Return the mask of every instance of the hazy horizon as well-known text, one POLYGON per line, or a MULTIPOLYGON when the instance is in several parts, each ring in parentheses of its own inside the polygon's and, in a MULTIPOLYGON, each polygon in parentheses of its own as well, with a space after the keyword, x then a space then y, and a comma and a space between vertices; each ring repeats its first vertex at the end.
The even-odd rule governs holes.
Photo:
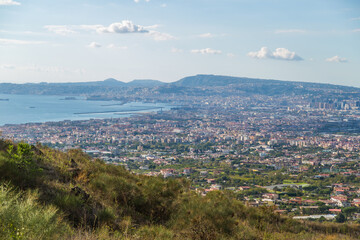
MULTIPOLYGON (((174 83, 184 78, 189 77, 200 75, 208 75, 206 74, 197 74, 195 75, 189 76, 185 76, 179 79, 169 82, 162 81, 157 79, 151 79, 147 78, 141 79, 135 79, 127 81, 123 81, 123 80, 110 77, 105 79, 89 81, 83 80, 85 81, 69 81, 49 82, 44 81, 42 82, 25 82, 21 83, 17 82, 0 82, 0 84, 4 83, 11 84, 39 84, 44 83, 48 84, 57 83, 65 83, 63 84, 70 83, 83 83, 100 82, 105 81, 111 79, 125 83, 130 83, 134 81, 141 81, 145 80, 154 81, 159 81, 166 84, 174 83)), ((327 84, 343 86, 347 87, 351 87, 360 88, 360 86, 349 85, 338 83, 315 82, 303 81, 297 81, 278 79, 271 79, 259 78, 257 79, 266 80, 270 80, 289 82, 305 82, 314 83, 327 84)), ((220 75, 215 75, 217 76, 234 77, 239 78, 243 78, 256 79, 258 78, 252 78, 241 76, 220 75)))

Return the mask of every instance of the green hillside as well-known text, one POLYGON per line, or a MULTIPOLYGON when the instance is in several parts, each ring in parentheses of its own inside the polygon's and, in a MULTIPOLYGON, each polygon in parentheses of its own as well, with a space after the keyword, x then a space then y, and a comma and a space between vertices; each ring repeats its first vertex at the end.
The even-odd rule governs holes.
POLYGON ((79 150, 71 150, 65 153, 42 146, 33 146, 23 143, 15 145, 11 141, 0 140, 0 239, 196 239, 356 239, 360 237, 360 226, 332 223, 300 222, 275 214, 271 208, 250 208, 245 206, 230 192, 215 191, 203 196, 189 189, 189 183, 184 179, 166 179, 132 174, 120 166, 108 165, 99 160, 92 159, 79 150))

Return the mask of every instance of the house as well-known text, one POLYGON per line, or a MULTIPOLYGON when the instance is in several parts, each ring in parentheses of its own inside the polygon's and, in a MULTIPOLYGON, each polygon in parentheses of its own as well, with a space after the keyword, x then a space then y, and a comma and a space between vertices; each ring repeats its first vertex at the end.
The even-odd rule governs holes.
POLYGON ((353 202, 351 203, 353 206, 360 207, 360 199, 353 199, 353 202))
POLYGON ((248 190, 251 188, 248 186, 241 186, 240 185, 239 190, 244 191, 244 190, 248 190))
POLYGON ((278 209, 273 211, 275 212, 273 213, 277 213, 282 214, 287 213, 287 210, 284 210, 278 209))
POLYGON ((218 184, 212 184, 211 187, 211 189, 217 190, 221 190, 222 188, 222 186, 218 184))
POLYGON ((339 195, 339 194, 343 194, 350 190, 349 187, 334 187, 334 191, 333 189, 334 194, 339 195))
POLYGON ((302 203, 302 198, 300 197, 296 197, 289 200, 290 205, 291 204, 296 204, 301 205, 302 203))
POLYGON ((341 207, 346 207, 350 206, 350 205, 347 200, 347 197, 343 195, 340 195, 336 196, 332 196, 330 200, 334 201, 335 203, 336 201, 336 206, 341 207))
POLYGON ((261 199, 262 204, 270 206, 274 205, 274 200, 266 198, 262 198, 264 199, 261 199))
POLYGON ((317 215, 301 216, 294 216, 293 219, 318 219, 322 217, 323 217, 328 220, 332 220, 335 219, 336 215, 332 214, 325 214, 323 215, 317 215))
POLYGON ((277 200, 279 197, 279 195, 275 193, 266 193, 262 195, 263 198, 268 199, 277 200))
POLYGON ((330 200, 318 200, 321 202, 325 203, 326 206, 336 206, 337 204, 337 202, 330 200))
POLYGON ((342 212, 342 210, 340 209, 329 209, 329 212, 333 214, 338 214, 342 212))
POLYGON ((192 170, 191 168, 184 168, 183 173, 184 174, 189 175, 187 174, 191 174, 192 170))
POLYGON ((310 199, 306 200, 303 200, 303 204, 306 205, 311 205, 316 203, 316 201, 312 200, 308 200, 310 199))
POLYGON ((173 169, 161 169, 160 172, 164 177, 165 178, 173 176, 173 175, 175 172, 175 170, 173 169))
POLYGON ((259 205, 259 201, 255 199, 256 200, 249 200, 249 199, 244 203, 248 206, 253 207, 258 207, 259 205))
POLYGON ((214 183, 215 183, 215 179, 207 179, 207 183, 211 184, 214 183))

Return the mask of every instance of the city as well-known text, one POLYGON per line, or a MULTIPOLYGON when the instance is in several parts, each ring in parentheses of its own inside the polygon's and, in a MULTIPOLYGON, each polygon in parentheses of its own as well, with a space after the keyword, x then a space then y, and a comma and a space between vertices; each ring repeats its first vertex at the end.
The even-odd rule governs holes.
MULTIPOLYGON (((266 205, 278 207, 274 211, 300 218, 320 218, 333 219, 343 211, 354 211, 353 207, 359 207, 360 199, 360 166, 358 162, 360 155, 360 117, 359 98, 350 98, 337 104, 323 103, 300 95, 289 97, 285 95, 275 97, 260 95, 249 97, 191 97, 169 102, 179 105, 171 110, 152 113, 136 114, 128 118, 95 119, 80 121, 67 121, 13 125, 7 125, 0 127, 3 137, 19 142, 23 141, 35 145, 39 143, 63 151, 79 148, 95 158, 100 158, 109 164, 120 165, 137 174, 177 178, 184 177, 191 181, 191 188, 204 195, 210 191, 221 190, 233 191, 246 204, 252 206, 266 205)), ((348 220, 360 218, 360 214, 350 212, 348 220)))

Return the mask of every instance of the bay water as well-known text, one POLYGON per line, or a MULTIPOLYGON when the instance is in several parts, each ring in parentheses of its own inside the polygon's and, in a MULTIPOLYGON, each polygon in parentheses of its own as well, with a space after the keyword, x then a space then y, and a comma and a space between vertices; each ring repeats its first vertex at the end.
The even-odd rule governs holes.
POLYGON ((68 120, 82 120, 95 119, 112 118, 127 117, 139 113, 170 110, 172 106, 164 103, 151 103, 133 102, 124 104, 119 101, 91 101, 87 100, 83 97, 47 96, 43 95, 18 95, 0 94, 0 126, 7 124, 17 124, 39 122, 59 121, 68 120))

